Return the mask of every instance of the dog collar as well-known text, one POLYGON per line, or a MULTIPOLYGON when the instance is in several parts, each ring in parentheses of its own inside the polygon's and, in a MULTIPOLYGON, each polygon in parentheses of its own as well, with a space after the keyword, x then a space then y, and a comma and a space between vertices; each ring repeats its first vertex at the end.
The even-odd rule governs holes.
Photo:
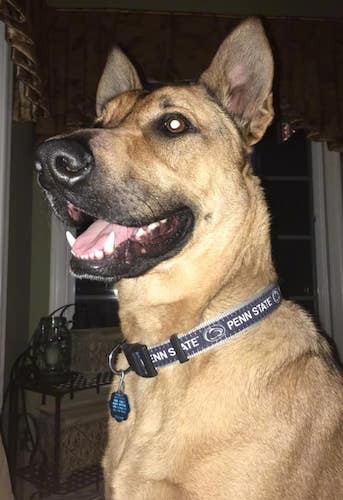
POLYGON ((274 284, 264 290, 252 299, 225 313, 202 323, 188 332, 172 335, 168 341, 152 346, 137 343, 131 344, 124 342, 115 347, 109 357, 109 367, 116 374, 122 376, 132 369, 138 375, 144 377, 153 377, 158 374, 157 369, 179 362, 184 363, 196 355, 215 347, 246 330, 273 312, 279 305, 282 299, 279 284, 274 284), (112 361, 121 349, 124 353, 130 366, 125 370, 116 370, 112 365, 112 361))

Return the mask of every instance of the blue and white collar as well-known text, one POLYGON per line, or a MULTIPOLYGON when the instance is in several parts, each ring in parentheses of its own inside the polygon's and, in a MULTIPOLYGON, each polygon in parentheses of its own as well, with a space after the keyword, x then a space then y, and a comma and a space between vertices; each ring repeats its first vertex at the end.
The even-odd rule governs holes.
POLYGON ((153 377, 158 374, 157 369, 177 362, 183 363, 203 352, 215 347, 246 330, 273 312, 280 304, 282 299, 279 284, 274 284, 264 290, 251 300, 223 314, 204 322, 188 332, 172 335, 168 341, 152 346, 135 343, 129 344, 125 342, 115 347, 109 357, 109 367, 116 375, 122 375, 132 370, 141 377, 153 377), (112 365, 112 361, 119 350, 123 351, 130 366, 125 370, 116 370, 112 365))

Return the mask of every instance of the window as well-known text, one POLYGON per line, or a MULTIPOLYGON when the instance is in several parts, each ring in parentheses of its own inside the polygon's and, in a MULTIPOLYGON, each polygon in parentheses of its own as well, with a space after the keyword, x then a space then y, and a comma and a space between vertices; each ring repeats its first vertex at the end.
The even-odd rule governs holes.
POLYGON ((76 303, 74 319, 74 328, 87 328, 117 326, 119 323, 117 294, 113 284, 104 283, 99 281, 83 280, 76 279, 75 290, 75 303, 76 303))
POLYGON ((271 232, 273 255, 274 262, 279 276, 279 280, 284 296, 297 302, 313 314, 317 314, 315 259, 315 246, 313 224, 312 182, 309 149, 308 142, 305 135, 302 131, 297 131, 285 142, 281 142, 278 138, 278 123, 274 122, 255 149, 253 157, 253 165, 256 173, 261 179, 271 214, 271 232))

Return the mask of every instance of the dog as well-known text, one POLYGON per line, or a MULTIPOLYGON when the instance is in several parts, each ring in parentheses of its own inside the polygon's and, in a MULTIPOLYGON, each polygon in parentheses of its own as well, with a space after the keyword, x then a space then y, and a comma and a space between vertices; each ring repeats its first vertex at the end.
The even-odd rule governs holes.
POLYGON ((121 327, 126 342, 111 353, 110 365, 115 374, 110 405, 109 437, 103 464, 107 500, 217 500, 343 499, 343 396, 342 373, 335 363, 326 340, 318 333, 309 315, 297 305, 281 298, 271 256, 268 211, 259 179, 253 173, 249 160, 252 147, 262 136, 273 118, 272 94, 273 56, 260 20, 251 17, 240 24, 223 42, 211 63, 195 84, 166 86, 150 91, 144 90, 135 68, 118 48, 112 50, 99 83, 96 100, 97 117, 94 126, 50 139, 38 147, 36 161, 39 182, 55 212, 68 225, 78 226, 88 220, 91 226, 76 239, 69 231, 66 235, 71 246, 71 269, 75 276, 118 283, 121 327))

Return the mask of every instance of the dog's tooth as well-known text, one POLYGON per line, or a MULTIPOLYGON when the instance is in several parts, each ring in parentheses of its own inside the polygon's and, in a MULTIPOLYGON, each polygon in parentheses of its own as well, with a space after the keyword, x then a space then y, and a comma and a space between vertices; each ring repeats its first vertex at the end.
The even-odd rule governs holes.
POLYGON ((71 248, 72 248, 76 240, 76 239, 72 234, 70 231, 66 231, 66 237, 69 244, 71 248))
POLYGON ((141 226, 137 231, 135 235, 137 239, 138 239, 145 234, 145 231, 141 226))
POLYGON ((89 258, 93 260, 94 260, 95 256, 94 252, 92 252, 89 254, 89 258))
POLYGON ((167 221, 166 217, 165 219, 161 220, 160 223, 161 224, 165 224, 167 221))
POLYGON ((153 222, 155 223, 151 223, 148 227, 148 230, 152 231, 153 230, 159 226, 159 222, 153 222))
POLYGON ((107 238, 104 244, 104 253, 108 255, 110 255, 113 253, 115 244, 115 235, 114 231, 112 231, 107 238))
POLYGON ((94 252, 95 258, 95 259, 100 260, 104 257, 104 254, 102 250, 97 250, 94 252))

